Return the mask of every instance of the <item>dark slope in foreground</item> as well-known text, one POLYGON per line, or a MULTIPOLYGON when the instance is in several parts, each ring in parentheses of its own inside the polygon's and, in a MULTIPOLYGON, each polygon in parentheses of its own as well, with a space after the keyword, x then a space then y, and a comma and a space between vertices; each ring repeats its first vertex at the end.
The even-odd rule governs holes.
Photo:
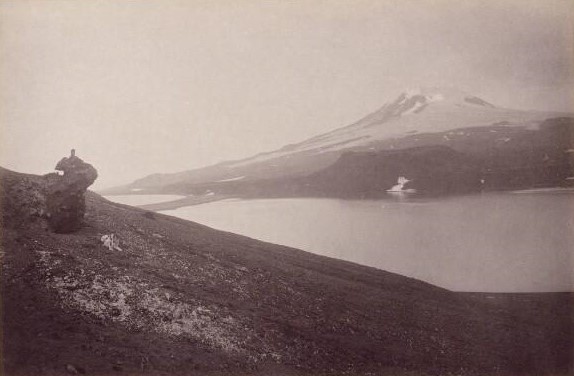
POLYGON ((54 375, 71 373, 102 374, 202 374, 320 375, 533 374, 567 374, 572 363, 571 294, 508 295, 494 300, 479 295, 455 293, 395 274, 207 228, 202 225, 109 202, 94 194, 88 194, 86 226, 75 234, 54 234, 45 230, 42 211, 44 186, 42 178, 2 170, 2 237, 3 359, 6 374, 54 375), (101 246, 100 236, 113 232, 120 237, 123 251, 111 251, 101 246))

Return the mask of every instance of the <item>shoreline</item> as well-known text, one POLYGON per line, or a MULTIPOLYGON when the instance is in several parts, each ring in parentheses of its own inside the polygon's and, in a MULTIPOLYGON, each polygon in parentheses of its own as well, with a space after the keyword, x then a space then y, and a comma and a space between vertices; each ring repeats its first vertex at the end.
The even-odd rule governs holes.
MULTIPOLYGON (((227 195, 215 194, 210 196, 186 196, 180 199, 150 204, 138 205, 131 205, 135 207, 156 212, 166 210, 172 210, 188 206, 192 206, 224 200, 238 198, 242 197, 235 195, 227 195)), ((481 192, 482 193, 490 193, 494 192, 516 194, 537 194, 550 193, 567 194, 574 193, 574 187, 551 187, 547 188, 534 188, 518 190, 495 191, 481 192)), ((310 197, 313 198, 337 198, 335 197, 310 197)), ((107 200, 109 196, 116 196, 114 195, 103 195, 107 200)), ((256 197, 259 198, 280 198, 278 197, 256 197)), ((308 197, 295 197, 298 198, 310 198, 308 197)), ((358 199, 362 201, 366 199, 358 199)))
MULTIPOLYGON (((182 198, 174 200, 142 205, 130 205, 142 209, 157 212, 165 210, 174 210, 183 207, 192 206, 230 199, 241 198, 240 196, 234 195, 227 195, 216 194, 209 196, 186 196, 182 198)), ((547 188, 534 188, 519 190, 496 191, 513 194, 535 194, 552 193, 567 194, 574 193, 574 187, 551 187, 547 188)), ((111 196, 116 196, 114 195, 103 195, 107 199, 111 196)), ((259 198, 279 198, 277 197, 256 197, 259 198)), ((312 197, 315 198, 335 198, 333 197, 312 197)), ((494 190, 489 192, 481 192, 484 193, 490 193, 495 192, 494 190)), ((307 197, 296 197, 299 198, 309 198, 307 197)))
POLYGON ((154 212, 166 210, 172 210, 177 209, 181 207, 192 206, 219 201, 226 199, 234 198, 237 196, 225 195, 219 195, 215 195, 207 196, 187 196, 183 198, 175 200, 151 204, 141 205, 134 206, 145 210, 155 211, 154 212))

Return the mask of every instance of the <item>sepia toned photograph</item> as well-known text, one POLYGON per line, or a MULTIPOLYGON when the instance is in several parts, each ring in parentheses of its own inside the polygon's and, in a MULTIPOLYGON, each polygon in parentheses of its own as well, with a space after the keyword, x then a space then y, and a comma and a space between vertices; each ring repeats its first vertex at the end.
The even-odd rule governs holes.
POLYGON ((574 0, 0 0, 0 376, 120 375, 179 376, 564 376, 574 375, 574 0))

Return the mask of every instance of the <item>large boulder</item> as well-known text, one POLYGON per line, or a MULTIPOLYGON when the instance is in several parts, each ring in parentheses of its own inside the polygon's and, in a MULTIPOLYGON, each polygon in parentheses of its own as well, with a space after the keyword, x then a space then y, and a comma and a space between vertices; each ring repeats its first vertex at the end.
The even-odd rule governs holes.
POLYGON ((85 193, 87 189, 97 179, 97 170, 91 165, 85 162, 74 154, 73 150, 70 157, 66 157, 59 161, 55 169, 62 172, 62 175, 56 174, 52 174, 49 180, 46 200, 47 210, 48 224, 51 230, 57 233, 67 233, 77 231, 82 225, 85 212, 85 193))

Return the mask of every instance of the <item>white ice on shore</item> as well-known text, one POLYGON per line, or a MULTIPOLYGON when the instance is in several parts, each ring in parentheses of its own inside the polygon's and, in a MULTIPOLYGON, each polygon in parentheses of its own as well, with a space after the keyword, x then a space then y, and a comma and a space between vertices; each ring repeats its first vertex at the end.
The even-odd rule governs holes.
POLYGON ((387 192, 395 193, 399 192, 401 193, 405 192, 410 193, 416 191, 413 189, 406 189, 405 191, 404 186, 412 180, 410 180, 403 176, 399 176, 398 181, 397 179, 397 184, 388 189, 387 192))

